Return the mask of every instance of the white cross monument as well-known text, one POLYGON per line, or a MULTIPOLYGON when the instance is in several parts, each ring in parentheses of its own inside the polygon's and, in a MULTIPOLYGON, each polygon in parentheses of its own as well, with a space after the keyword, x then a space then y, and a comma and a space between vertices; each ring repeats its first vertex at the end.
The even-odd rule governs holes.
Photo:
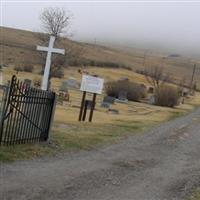
POLYGON ((45 67, 42 83, 41 89, 43 90, 47 90, 48 88, 49 75, 50 71, 51 63, 51 57, 52 53, 62 54, 64 55, 66 50, 62 49, 53 48, 54 43, 55 39, 55 37, 54 36, 50 36, 49 46, 48 47, 38 46, 37 45, 37 50, 40 51, 44 51, 48 52, 47 54, 45 67))

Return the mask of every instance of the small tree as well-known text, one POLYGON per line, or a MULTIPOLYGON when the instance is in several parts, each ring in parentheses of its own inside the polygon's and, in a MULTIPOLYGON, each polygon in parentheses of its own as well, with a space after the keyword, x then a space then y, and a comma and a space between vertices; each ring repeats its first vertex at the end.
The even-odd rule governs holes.
POLYGON ((57 39, 62 33, 66 33, 68 27, 70 23, 71 15, 64 10, 65 9, 59 8, 53 8, 49 7, 51 8, 45 8, 41 14, 40 17, 40 19, 42 23, 43 30, 47 33, 56 37, 57 39))
POLYGON ((163 106, 172 107, 172 108, 177 105, 178 105, 180 96, 179 97, 178 89, 175 87, 164 85, 166 86, 162 86, 156 90, 155 95, 155 97, 156 105, 163 106))
POLYGON ((147 69, 145 69, 144 74, 146 78, 150 85, 151 84, 155 89, 159 89, 161 85, 162 85, 166 82, 170 80, 170 76, 169 74, 165 74, 162 67, 158 66, 153 66, 155 67, 151 67, 147 69))

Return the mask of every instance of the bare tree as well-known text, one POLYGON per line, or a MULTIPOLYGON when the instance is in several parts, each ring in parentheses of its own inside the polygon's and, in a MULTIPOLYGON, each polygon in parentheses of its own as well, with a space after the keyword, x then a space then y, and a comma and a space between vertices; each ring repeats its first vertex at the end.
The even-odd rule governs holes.
MULTIPOLYGON (((64 48, 65 50, 65 55, 59 55, 55 54, 52 56, 51 69, 50 73, 49 80, 50 81, 52 77, 56 77, 61 78, 64 76, 64 68, 74 61, 79 59, 80 56, 83 48, 78 44, 69 40, 65 37, 65 38, 61 36, 68 36, 68 31, 69 31, 72 14, 68 12, 67 12, 61 8, 45 8, 41 14, 40 13, 40 18, 43 29, 46 34, 42 33, 38 33, 37 37, 41 42, 44 45, 48 45, 49 39, 49 35, 52 35, 56 37, 55 44, 55 46, 64 48)), ((41 52, 41 62, 44 63, 46 59, 46 54, 41 52)), ((43 75, 43 68, 41 72, 43 75)))
POLYGON ((56 37, 57 39, 62 33, 66 33, 68 26, 69 26, 72 15, 68 13, 63 9, 59 8, 53 8, 49 7, 51 8, 45 8, 41 14, 40 17, 41 23, 42 21, 42 26, 45 32, 56 37))
POLYGON ((150 85, 151 84, 155 89, 159 89, 161 85, 162 85, 166 82, 169 82, 170 80, 170 74, 165 74, 163 70, 163 67, 157 66, 152 67, 146 68, 144 74, 146 78, 150 85))

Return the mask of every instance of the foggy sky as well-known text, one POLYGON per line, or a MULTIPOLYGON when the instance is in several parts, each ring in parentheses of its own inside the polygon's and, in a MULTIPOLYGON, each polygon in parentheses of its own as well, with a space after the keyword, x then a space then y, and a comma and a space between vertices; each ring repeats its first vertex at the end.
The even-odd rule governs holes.
POLYGON ((73 14, 73 18, 71 23, 70 32, 74 34, 73 40, 87 41, 92 42, 96 39, 97 43, 107 42, 119 45, 149 49, 158 49, 168 52, 185 54, 191 56, 200 57, 200 1, 186 2, 119 2, 57 2, 50 1, 46 2, 38 1, 37 0, 30 2, 16 2, 2 1, 1 10, 1 26, 5 26, 34 31, 41 31, 39 15, 43 8, 48 7, 62 7, 73 14))

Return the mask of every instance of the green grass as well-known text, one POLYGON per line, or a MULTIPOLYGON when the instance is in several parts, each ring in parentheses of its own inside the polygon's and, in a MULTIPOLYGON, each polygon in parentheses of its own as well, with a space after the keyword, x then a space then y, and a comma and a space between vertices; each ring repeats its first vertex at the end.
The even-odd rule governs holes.
POLYGON ((122 137, 131 133, 133 134, 137 132, 141 132, 144 126, 141 126, 141 124, 132 123, 130 124, 121 122, 121 123, 114 125, 94 125, 90 123, 71 124, 67 124, 65 128, 60 128, 58 124, 54 127, 50 134, 50 138, 48 142, 44 142, 36 144, 25 144, 6 147, 0 147, 0 161, 5 162, 18 160, 25 159, 30 159, 35 157, 39 157, 47 155, 51 155, 55 154, 59 152, 63 152, 71 150, 76 150, 81 149, 86 150, 90 150, 101 144, 111 143, 115 142, 122 137))
POLYGON ((188 200, 200 200, 200 188, 198 188, 191 196, 188 200))
MULTIPOLYGON (((114 123, 116 124, 99 125, 91 123, 54 124, 53 129, 50 134, 50 138, 48 142, 44 142, 36 144, 25 144, 6 147, 0 147, 0 162, 5 162, 26 159, 30 159, 43 156, 49 155, 53 155, 59 152, 65 152, 71 150, 77 150, 81 149, 86 150, 91 150, 99 145, 117 142, 120 138, 132 134, 141 133, 160 123, 153 119, 149 121, 130 121, 118 120, 114 123)), ((183 114, 179 112, 171 112, 170 120, 180 116, 183 114)))

